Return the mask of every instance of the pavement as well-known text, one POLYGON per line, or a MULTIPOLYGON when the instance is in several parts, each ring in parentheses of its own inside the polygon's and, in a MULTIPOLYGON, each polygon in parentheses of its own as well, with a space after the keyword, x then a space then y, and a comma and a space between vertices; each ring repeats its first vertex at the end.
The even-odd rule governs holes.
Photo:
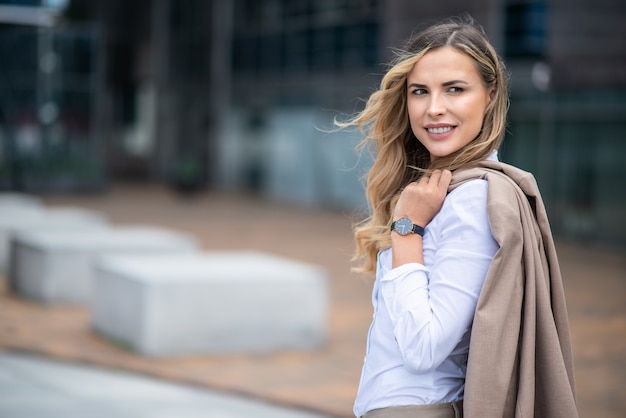
MULTIPOLYGON (((77 206, 101 211, 114 224, 150 224, 188 233, 197 239, 203 250, 228 249, 256 249, 320 265, 328 271, 330 278, 330 301, 327 343, 318 350, 290 350, 261 354, 191 355, 159 358, 143 356, 116 345, 94 332, 90 324, 90 313, 86 307, 66 305, 43 305, 11 293, 0 284, 0 417, 173 417, 294 417, 351 417, 352 404, 359 380, 367 332, 371 318, 371 280, 350 273, 350 259, 353 249, 351 230, 352 214, 337 210, 306 208, 264 200, 254 196, 233 195, 212 191, 184 197, 158 185, 126 184, 114 186, 105 194, 45 196, 43 201, 50 206, 77 206), (99 413, 104 407, 111 407, 108 413, 99 413)), ((557 245, 567 298, 575 360, 580 417, 614 418, 626 416, 626 301, 626 252, 622 249, 593 246, 557 239, 557 245)))
POLYGON ((9 418, 250 418, 322 418, 324 416, 266 403, 262 401, 174 383, 117 370, 110 370, 67 363, 20 353, 6 353, 0 353, 0 417, 9 418))

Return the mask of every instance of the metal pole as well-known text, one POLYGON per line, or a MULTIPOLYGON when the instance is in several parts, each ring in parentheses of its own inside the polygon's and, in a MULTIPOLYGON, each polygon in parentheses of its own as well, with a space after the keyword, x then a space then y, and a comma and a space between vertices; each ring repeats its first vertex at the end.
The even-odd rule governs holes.
POLYGON ((209 183, 217 177, 215 159, 218 143, 227 133, 228 121, 230 120, 231 94, 232 48, 234 1, 212 0, 212 27, 209 93, 210 120, 208 144, 208 172, 209 183))
POLYGON ((166 112, 169 71, 170 39, 170 32, 169 17, 171 8, 169 0, 154 0, 152 14, 152 63, 155 94, 155 112, 153 133, 154 137, 155 162, 152 168, 153 174, 160 178, 167 169, 167 158, 172 155, 172 138, 162 133, 170 131, 166 125, 171 122, 166 112))

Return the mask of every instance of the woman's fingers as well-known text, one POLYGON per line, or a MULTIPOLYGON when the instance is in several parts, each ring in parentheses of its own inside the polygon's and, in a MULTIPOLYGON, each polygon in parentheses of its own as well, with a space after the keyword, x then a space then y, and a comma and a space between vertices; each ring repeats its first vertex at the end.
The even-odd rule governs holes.
POLYGON ((440 188, 447 188, 452 178, 452 174, 450 170, 434 170, 430 176, 424 175, 418 183, 431 185, 440 188))
POLYGON ((444 188, 447 190, 452 178, 452 174, 450 170, 443 170, 438 181, 438 185, 440 188, 444 188))
POLYGON ((430 176, 425 175, 417 181, 408 184, 401 193, 394 210, 394 218, 401 216, 409 216, 410 219, 419 224, 425 226, 434 216, 440 209, 447 193, 448 186, 452 177, 450 170, 434 170, 430 176))
POLYGON ((434 185, 438 185, 439 181, 441 177, 441 171, 439 170, 434 170, 431 175, 429 179, 429 184, 434 185))

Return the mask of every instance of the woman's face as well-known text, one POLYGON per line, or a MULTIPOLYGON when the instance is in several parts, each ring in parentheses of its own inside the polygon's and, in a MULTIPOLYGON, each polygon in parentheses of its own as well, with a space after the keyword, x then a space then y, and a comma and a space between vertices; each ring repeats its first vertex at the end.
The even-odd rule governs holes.
POLYGON ((447 156, 461 149, 477 137, 482 127, 487 106, 491 100, 492 92, 486 88, 472 58, 451 47, 443 47, 428 52, 416 63, 407 78, 407 100, 408 112, 411 128, 416 137, 430 153, 431 161, 447 156))

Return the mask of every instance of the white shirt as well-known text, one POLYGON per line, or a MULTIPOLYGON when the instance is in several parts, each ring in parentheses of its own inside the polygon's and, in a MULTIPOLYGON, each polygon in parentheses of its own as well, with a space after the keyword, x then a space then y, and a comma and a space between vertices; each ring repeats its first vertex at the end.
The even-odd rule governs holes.
MULTIPOLYGON (((369 331, 366 355, 354 408, 355 417, 360 417, 369 410, 392 406, 453 402, 463 399, 470 331, 476 304, 488 269, 498 246, 491 233, 486 210, 487 181, 476 179, 463 184, 448 194, 440 211, 426 227, 423 242, 424 265, 417 263, 407 264, 391 269, 391 248, 379 252, 372 298, 374 317, 369 331)), ((495 152, 489 159, 498 159, 495 152)))

